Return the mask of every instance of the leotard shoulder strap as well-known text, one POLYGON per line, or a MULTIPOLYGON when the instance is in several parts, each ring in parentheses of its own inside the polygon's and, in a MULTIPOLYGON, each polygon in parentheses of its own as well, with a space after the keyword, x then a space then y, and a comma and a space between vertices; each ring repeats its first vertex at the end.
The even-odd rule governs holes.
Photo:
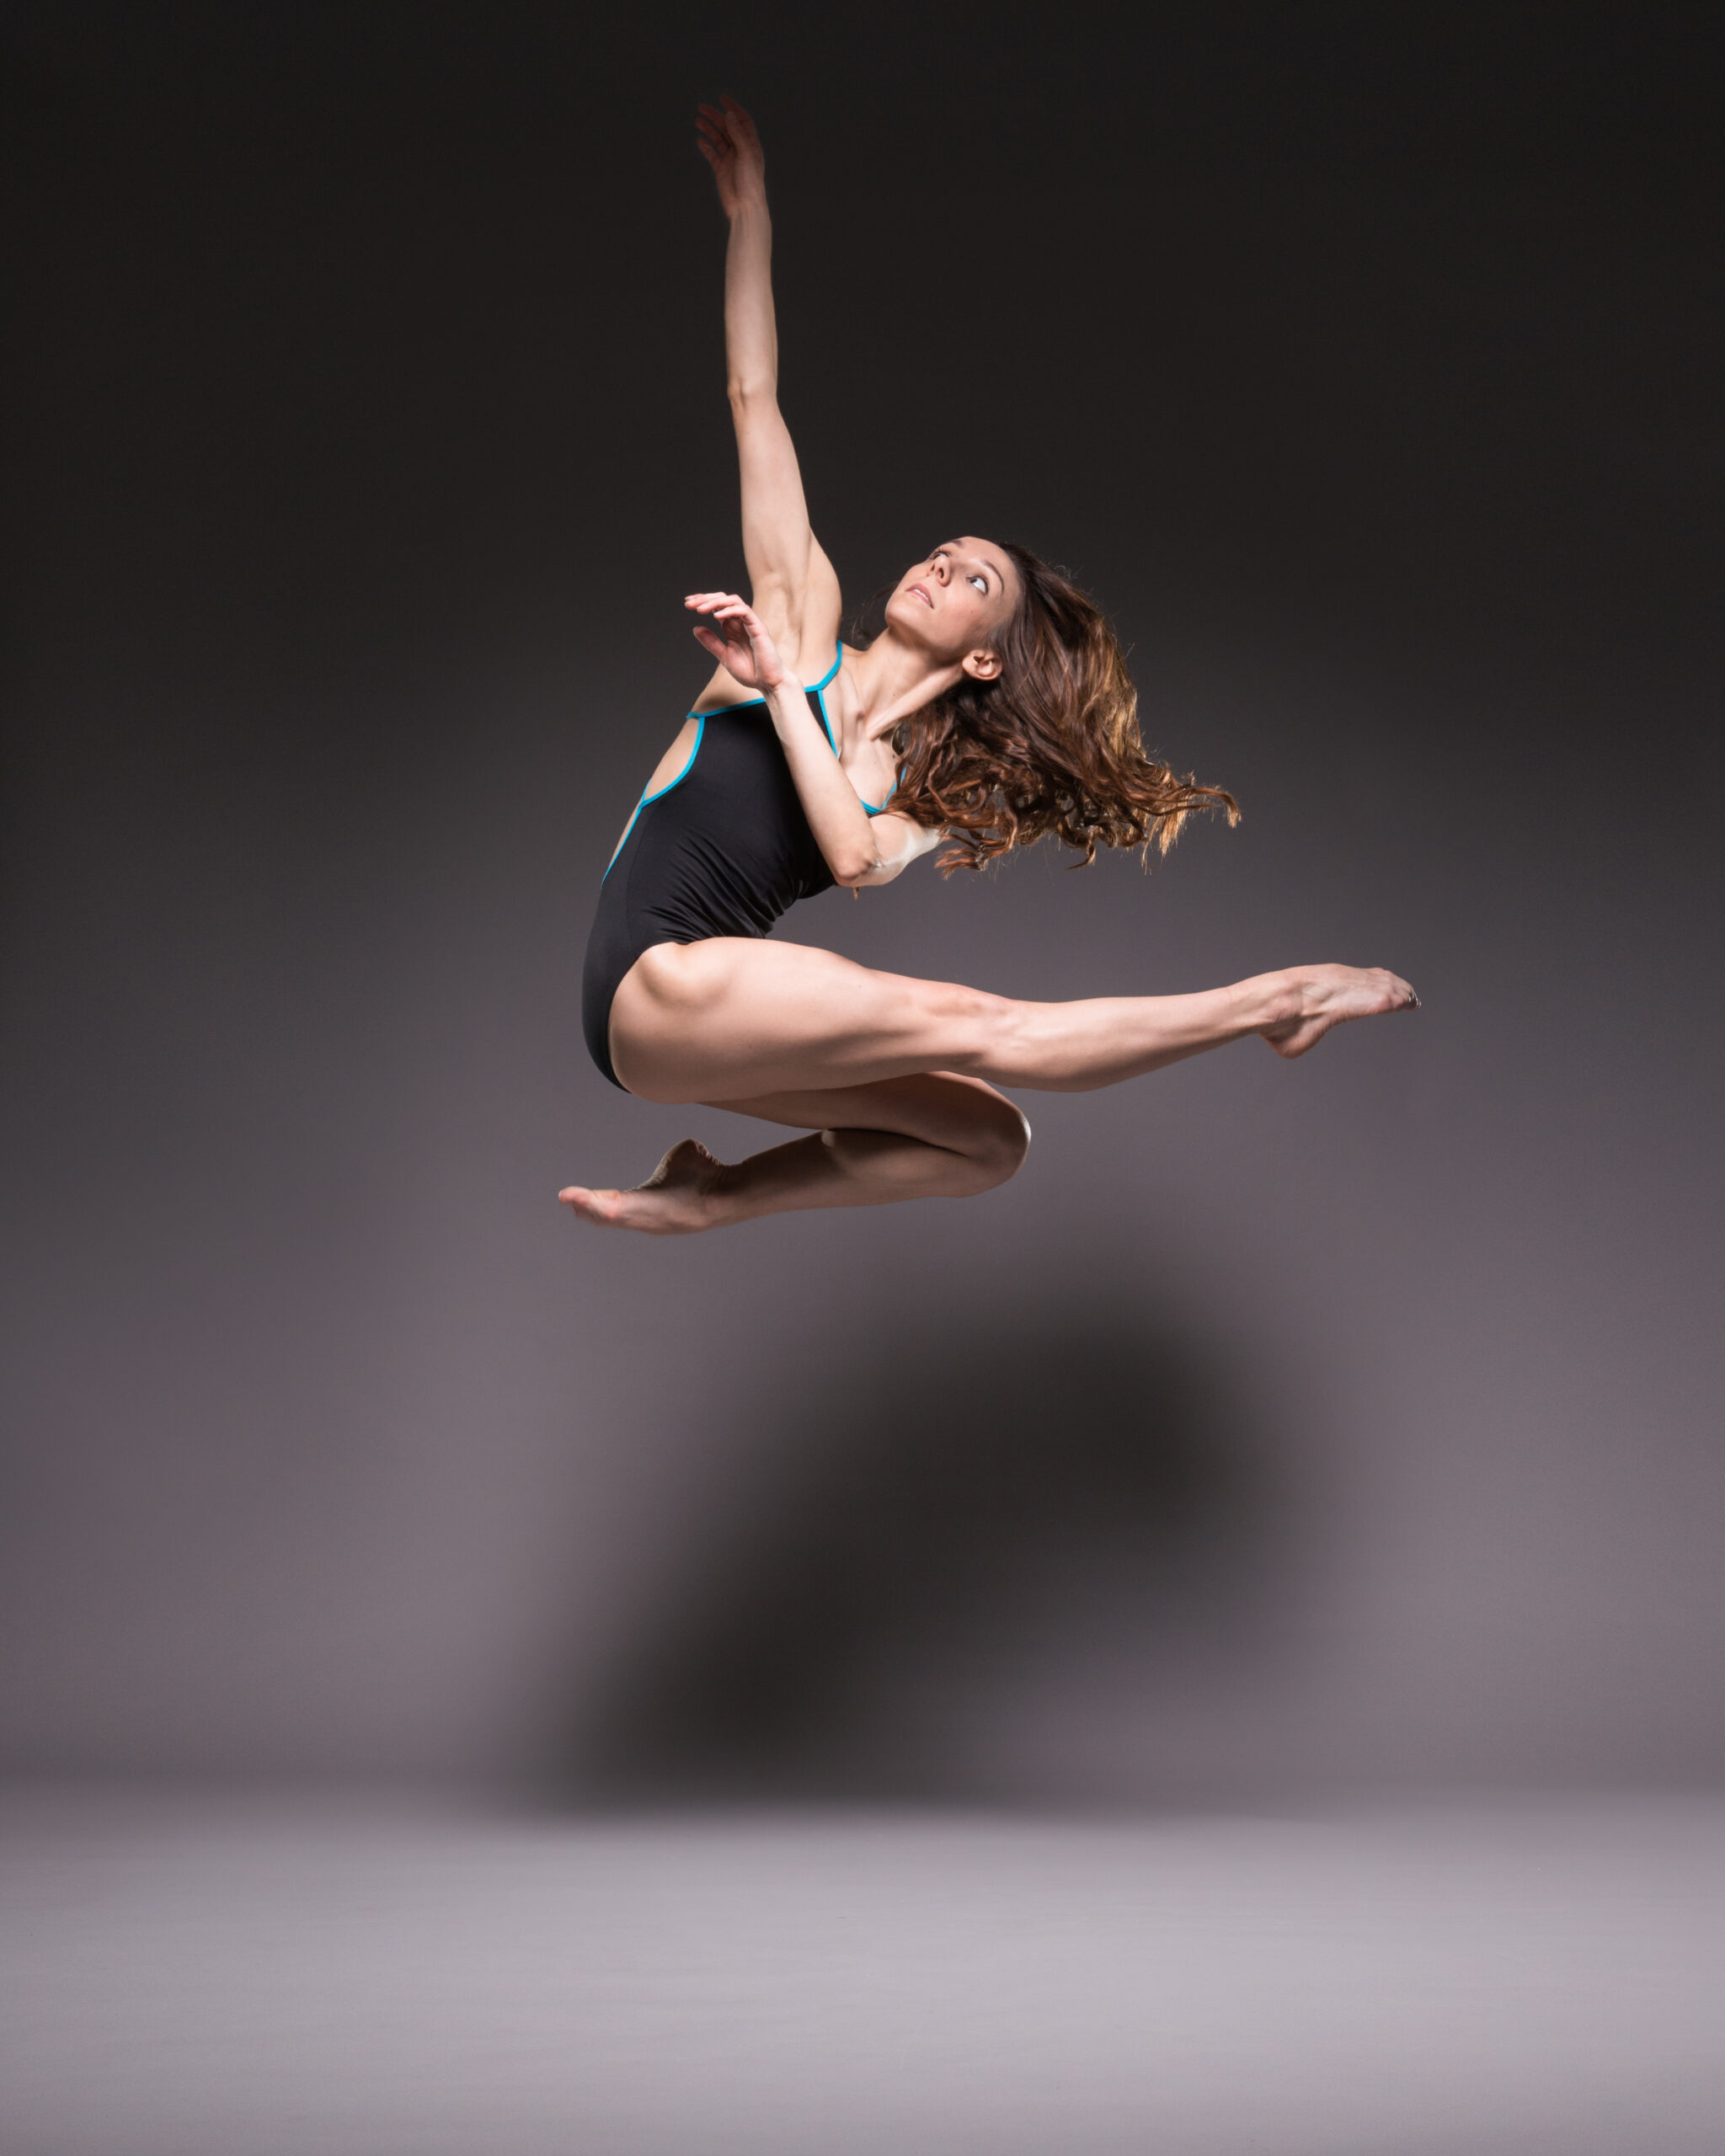
MULTIPOLYGON (((818 683, 804 691, 812 698, 820 723, 835 756, 838 755, 836 737, 825 705, 824 691, 841 670, 843 656, 841 639, 838 644, 833 664, 818 683)), ((897 787, 896 779, 884 803, 879 804, 861 803, 870 817, 884 813, 897 787)))

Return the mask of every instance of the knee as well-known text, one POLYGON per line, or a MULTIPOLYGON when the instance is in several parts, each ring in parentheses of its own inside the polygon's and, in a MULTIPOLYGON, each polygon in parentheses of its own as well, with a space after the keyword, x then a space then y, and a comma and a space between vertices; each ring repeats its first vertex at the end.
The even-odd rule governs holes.
POLYGON ((1029 1148, 1031 1132, 1027 1119, 1012 1103, 996 1096, 987 1102, 985 1113, 978 1116, 966 1154, 972 1165, 975 1190, 991 1188, 1009 1181, 1023 1166, 1029 1148))
POLYGON ((913 1016, 918 1044, 932 1049, 940 1067, 980 1079, 1011 1060, 1005 1050, 1011 1039, 1017 1006, 1011 1000, 964 985, 932 981, 911 983, 908 1006, 913 1016))

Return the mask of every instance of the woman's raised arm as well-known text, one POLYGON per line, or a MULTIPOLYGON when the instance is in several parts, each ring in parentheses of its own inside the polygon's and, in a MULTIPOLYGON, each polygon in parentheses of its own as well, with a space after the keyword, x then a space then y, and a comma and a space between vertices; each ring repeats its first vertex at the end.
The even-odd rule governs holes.
POLYGON ((778 406, 777 334, 771 280, 771 227, 764 178, 764 158, 754 123, 741 106, 727 96, 719 106, 699 107, 699 147, 713 168, 730 230, 726 263, 725 319, 729 392, 739 450, 744 546, 756 611, 768 627, 784 660, 804 680, 826 671, 837 641, 841 597, 836 574, 812 532, 795 449, 778 406))

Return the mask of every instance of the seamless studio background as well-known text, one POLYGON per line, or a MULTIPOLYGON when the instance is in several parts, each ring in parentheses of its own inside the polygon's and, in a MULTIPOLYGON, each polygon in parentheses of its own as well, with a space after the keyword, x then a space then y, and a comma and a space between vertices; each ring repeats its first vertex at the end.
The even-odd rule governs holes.
POLYGON ((1717 1411, 1720 200, 1704 10, 1250 8, 1045 11, 1006 5, 930 13, 419 8, 8 8, 3 136, 11 174, 3 1107, 6 1247, 0 1758, 15 1775, 409 1780, 604 1803, 738 1796, 1144 1806, 1480 1785, 1700 1784, 1725 1767, 1725 1474, 1717 1411), (1024 539, 1094 589, 1130 643, 1151 743, 1241 798, 1242 826, 1194 828, 1165 865, 1024 857, 996 875, 820 900, 784 928, 880 964, 1034 997, 1190 989, 1306 958, 1392 964, 1425 998, 1418 1018, 1348 1031, 1289 1068, 1249 1043, 1126 1089, 1025 1101, 1038 1140, 1017 1182, 969 1203, 788 1219, 681 1243, 583 1233, 553 1203, 563 1182, 635 1180, 687 1131, 733 1157, 759 1134, 728 1117, 630 1103, 587 1065, 576 1023, 579 958, 597 877, 638 789, 703 676, 681 595, 742 574, 722 368, 722 222, 691 138, 693 102, 729 86, 758 113, 775 196, 783 384, 817 526, 857 601, 951 530, 1024 539))

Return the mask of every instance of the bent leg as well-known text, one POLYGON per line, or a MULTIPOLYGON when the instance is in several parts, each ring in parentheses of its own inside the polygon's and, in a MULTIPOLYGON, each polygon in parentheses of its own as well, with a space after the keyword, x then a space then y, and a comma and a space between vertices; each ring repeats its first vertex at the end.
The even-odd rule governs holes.
POLYGON ((1302 1054, 1335 1023, 1418 1004, 1410 987, 1391 973, 1331 965, 1292 969, 1198 994, 1033 1003, 873 970, 826 952, 788 943, 721 937, 689 945, 660 944, 643 953, 617 990, 610 1017, 612 1063, 628 1090, 657 1102, 725 1101, 847 1088, 937 1070, 1039 1091, 1087 1091, 1141 1075, 1251 1033, 1261 1034, 1284 1055, 1302 1054))
POLYGON ((1011 1177, 1023 1159, 1030 1134, 1021 1112, 993 1089, 977 1080, 948 1073, 923 1073, 855 1087, 800 1091, 704 1103, 815 1133, 727 1166, 692 1139, 670 1149, 648 1182, 631 1191, 566 1188, 561 1200, 595 1224, 654 1233, 690 1233, 786 1210, 881 1204, 920 1197, 975 1195, 1011 1177))

